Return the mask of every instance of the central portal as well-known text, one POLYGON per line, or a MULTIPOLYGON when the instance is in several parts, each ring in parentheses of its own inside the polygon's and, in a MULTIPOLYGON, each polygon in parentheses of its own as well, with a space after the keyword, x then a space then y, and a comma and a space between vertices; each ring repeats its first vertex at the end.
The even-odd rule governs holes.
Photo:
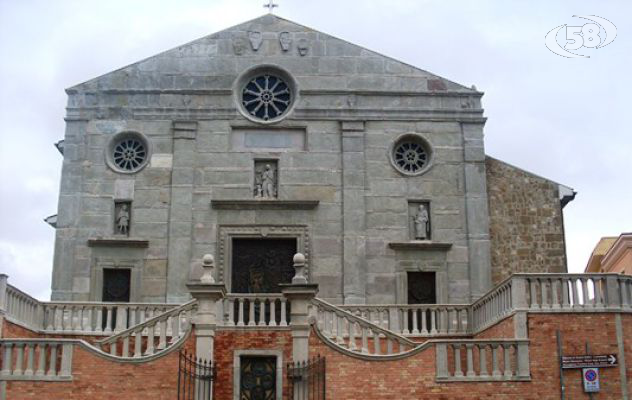
POLYGON ((280 289, 278 285, 282 283, 290 283, 294 275, 293 257, 297 250, 297 239, 249 239, 232 238, 232 272, 231 293, 279 293, 280 289))

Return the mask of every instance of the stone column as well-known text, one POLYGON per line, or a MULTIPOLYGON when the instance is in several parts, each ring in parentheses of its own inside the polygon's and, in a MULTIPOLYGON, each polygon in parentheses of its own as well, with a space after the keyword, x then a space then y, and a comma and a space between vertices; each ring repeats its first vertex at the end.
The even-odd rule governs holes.
POLYGON ((194 282, 188 282, 186 285, 192 297, 198 301, 198 307, 192 321, 194 325, 196 340, 196 357, 208 360, 213 360, 214 352, 214 340, 215 330, 218 323, 216 312, 218 308, 217 303, 223 299, 226 293, 226 289, 224 283, 215 283, 212 276, 214 264, 212 255, 206 254, 203 259, 203 265, 204 273, 200 281, 194 282))
POLYGON ((310 302, 314 298, 318 291, 318 284, 308 284, 304 274, 305 258, 303 254, 297 253, 294 257, 294 265, 296 272, 291 284, 281 284, 281 291, 290 303, 290 322, 293 344, 292 362, 307 361, 309 356, 309 344, 308 342, 310 329, 309 320, 309 314, 310 302))
POLYGON ((171 181, 171 187, 168 242, 168 261, 166 301, 180 303, 186 301, 188 297, 184 285, 187 279, 190 267, 192 255, 192 219, 193 189, 195 154, 195 142, 197 131, 197 121, 173 121, 173 165, 171 181))
POLYGON ((363 121, 342 121, 341 125, 342 147, 342 191, 343 213, 343 298, 345 304, 363 304, 367 301, 365 296, 366 288, 366 268, 365 245, 366 241, 365 232, 366 207, 365 202, 365 162, 364 158, 365 136, 365 127, 363 121))
POLYGON ((475 301, 492 288, 489 229, 489 217, 487 193, 485 158, 483 139, 483 123, 462 123, 463 146, 464 150, 465 203, 469 260, 470 293, 471 301, 475 301))

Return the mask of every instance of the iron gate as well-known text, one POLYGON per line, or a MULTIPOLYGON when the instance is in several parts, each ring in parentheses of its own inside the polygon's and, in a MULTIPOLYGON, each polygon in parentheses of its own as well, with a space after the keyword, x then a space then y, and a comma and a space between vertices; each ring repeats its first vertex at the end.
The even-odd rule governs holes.
POLYGON ((288 377, 290 398, 294 400, 326 400, 326 362, 325 358, 318 356, 306 361, 287 364, 287 373, 288 377))
POLYGON ((213 384, 215 377, 215 369, 211 361, 204 360, 182 350, 179 355, 178 393, 178 400, 211 400, 213 384))

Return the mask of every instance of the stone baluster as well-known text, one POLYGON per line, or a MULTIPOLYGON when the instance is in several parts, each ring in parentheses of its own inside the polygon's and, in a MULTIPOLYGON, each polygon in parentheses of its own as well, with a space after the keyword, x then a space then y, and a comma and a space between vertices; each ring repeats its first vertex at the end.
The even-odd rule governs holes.
POLYGON ((133 357, 138 358, 142 356, 142 329, 141 329, 134 331, 134 353, 133 357))
POLYGON ((238 304, 238 319, 237 326, 242 327, 245 325, 244 322, 244 305, 245 299, 241 298, 237 298, 238 304))
POLYGON ((353 351, 357 350, 356 339, 356 323, 353 321, 349 320, 348 322, 349 326, 348 330, 349 334, 349 348, 352 352, 353 351))
POLYGON ((570 302, 569 283, 568 279, 564 278, 561 278, 562 300, 562 308, 565 309, 570 308, 571 304, 570 302))
POLYGON ((46 349, 47 347, 45 343, 39 343, 38 346, 38 351, 39 353, 37 367, 35 374, 37 376, 44 376, 45 372, 46 356, 46 349))
POLYGON ((511 348, 514 347, 510 344, 503 344, 502 347, 503 347, 504 365, 504 373, 503 375, 507 378, 511 378, 513 374, 512 370, 511 357, 511 348))
POLYGON ((281 301, 281 309, 280 326, 284 327, 288 326, 287 313, 287 299, 283 298, 279 301, 281 301))
POLYGON ((1 374, 6 376, 11 374, 12 364, 13 345, 10 343, 3 343, 4 350, 4 354, 2 360, 2 367, 1 374))
POLYGON ((24 352, 24 343, 16 343, 14 347, 15 347, 15 354, 16 358, 15 365, 13 371, 13 375, 19 376, 23 374, 23 369, 22 371, 23 366, 24 352))
POLYGON ((583 301, 583 305, 584 307, 588 307, 591 305, 589 300, 588 283, 588 279, 586 278, 580 278, 579 280, 581 284, 582 297, 583 301))
POLYGON ((373 331, 374 352, 374 355, 380 355, 381 353, 381 343, 380 336, 378 331, 373 331))
POLYGON ((28 376, 32 376, 34 373, 34 355, 36 343, 30 342, 26 344, 26 349, 27 363, 26 368, 24 371, 24 375, 28 376))
POLYGON ((495 343, 490 344, 492 351, 492 376, 495 377, 499 377, 501 376, 501 372, 499 368, 498 351, 499 345, 495 343))
POLYGON ((540 278, 542 279, 538 279, 540 287, 541 295, 541 308, 549 308, 548 295, 548 279, 544 278, 540 278))
POLYGON ((554 309, 558 309, 561 307, 560 304, 559 294, 558 289, 560 282, 559 278, 553 278, 551 281, 551 287, 552 299, 551 301, 553 310, 554 309))
POLYGON ((459 344, 454 344, 452 345, 454 353, 455 370, 454 376, 457 377, 464 377, 461 365, 461 345, 459 344))
POLYGON ((109 306, 104 307, 106 308, 106 323, 104 331, 104 333, 112 333, 112 306, 107 305, 109 306))
POLYGON ((254 299, 249 297, 248 302, 249 315, 248 320, 248 326, 256 326, 255 317, 255 308, 254 299))
POLYGON ((124 357, 129 357, 129 344, 130 336, 125 336, 123 339, 122 351, 121 356, 124 357))
POLYGON ((163 319, 158 322, 159 326, 160 333, 158 346, 157 349, 160 350, 166 348, 167 344, 167 337, 166 333, 167 327, 167 319, 163 319))
POLYGON ((418 310, 415 308, 414 307, 411 311, 412 325, 412 335, 419 335, 420 332, 418 328, 418 310))
POLYGON ((437 311, 436 309, 432 309, 428 311, 432 314, 430 314, 430 322, 431 324, 430 335, 437 335, 438 331, 437 326, 437 311))
POLYGON ((260 311, 259 309, 259 317, 258 326, 266 326, 267 324, 265 319, 266 317, 266 300, 265 298, 262 298, 258 299, 260 311))
POLYGON ((403 308, 401 312, 402 318, 402 332, 405 336, 410 334, 409 327, 409 320, 408 318, 410 310, 406 308, 403 308))
POLYGON ((55 343, 52 343, 49 345, 50 351, 49 366, 46 375, 49 376, 56 376, 57 372, 56 370, 57 366, 56 367, 57 361, 57 346, 59 346, 55 343))
POLYGON ((155 326, 153 325, 148 325, 147 328, 147 343, 145 351, 145 355, 150 355, 154 354, 155 350, 155 346, 154 348, 155 342, 155 326))
MULTIPOLYGON (((428 335, 429 331, 428 332, 427 321, 427 313, 433 313, 433 310, 431 310, 421 309, 421 334, 424 335, 428 335)), ((417 312, 415 309, 415 314, 417 314, 417 312)))
POLYGON ((537 309, 541 307, 538 303, 537 288, 537 284, 536 286, 537 279, 535 278, 528 278, 528 281, 530 289, 530 298, 531 302, 530 307, 534 309, 537 309))
POLYGON ((488 377, 489 375, 487 365, 487 358, 486 360, 487 352, 487 347, 489 347, 485 344, 481 344, 478 346, 479 354, 479 375, 482 377, 488 377))
POLYGON ((278 300, 279 299, 270 299, 269 308, 270 306, 270 319, 268 325, 268 326, 273 327, 277 326, 276 317, 276 307, 278 300))
POLYGON ((360 326, 362 337, 362 353, 364 354, 368 354, 369 352, 368 343, 368 339, 367 328, 363 327, 365 326, 360 326))
POLYGON ((466 346, 466 359, 467 369, 466 376, 468 377, 472 377, 476 376, 476 373, 474 369, 473 360, 473 352, 474 344, 472 343, 468 343, 464 346, 466 346))

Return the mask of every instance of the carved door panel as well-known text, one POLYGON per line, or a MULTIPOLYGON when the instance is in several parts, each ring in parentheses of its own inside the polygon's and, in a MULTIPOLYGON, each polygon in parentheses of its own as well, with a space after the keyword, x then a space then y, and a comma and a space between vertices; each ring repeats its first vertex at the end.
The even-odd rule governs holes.
POLYGON ((276 357, 241 357, 240 370, 240 391, 239 400, 276 400, 276 357))
POLYGON ((232 246, 232 275, 231 292, 236 293, 280 293, 279 283, 290 283, 294 274, 292 258, 296 252, 296 239, 233 239, 232 246))

